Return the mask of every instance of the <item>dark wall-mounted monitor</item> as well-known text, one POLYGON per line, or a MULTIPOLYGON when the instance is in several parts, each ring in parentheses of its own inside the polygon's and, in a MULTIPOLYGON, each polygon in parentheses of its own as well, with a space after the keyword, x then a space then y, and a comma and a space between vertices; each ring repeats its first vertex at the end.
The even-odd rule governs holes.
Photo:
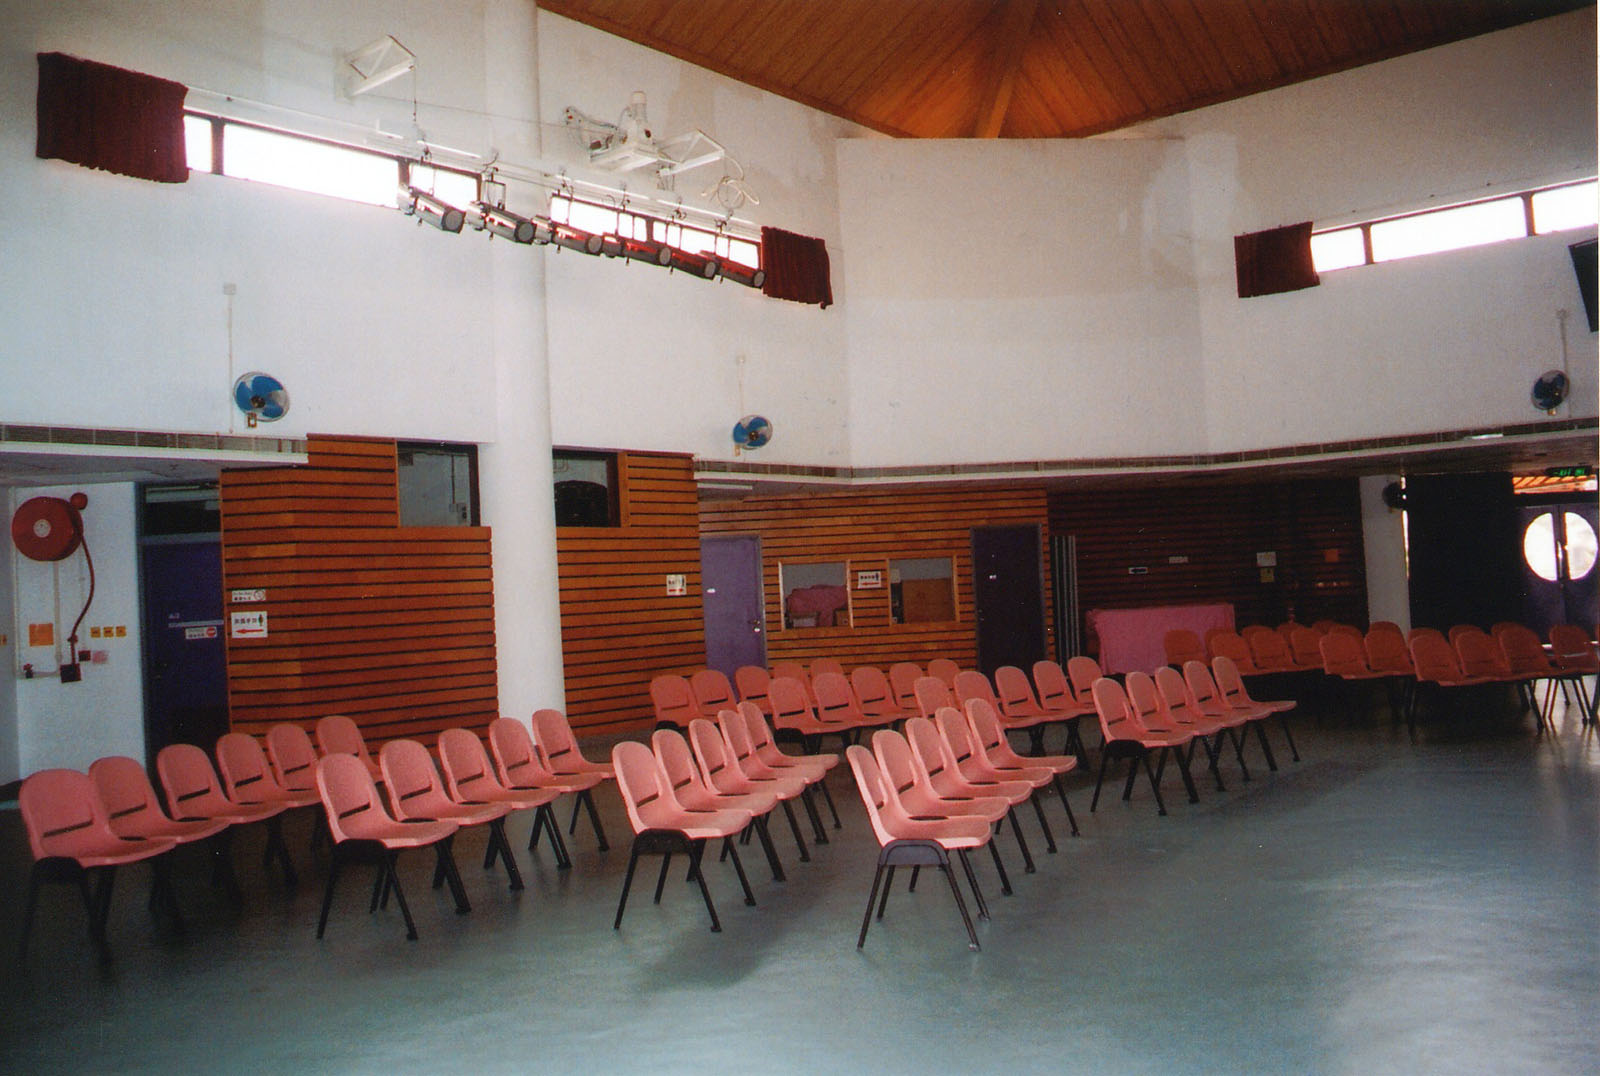
POLYGON ((1597 240, 1592 239, 1570 245, 1569 249, 1578 283, 1586 309, 1589 331, 1593 333, 1600 329, 1600 321, 1596 321, 1600 312, 1597 308, 1597 240))

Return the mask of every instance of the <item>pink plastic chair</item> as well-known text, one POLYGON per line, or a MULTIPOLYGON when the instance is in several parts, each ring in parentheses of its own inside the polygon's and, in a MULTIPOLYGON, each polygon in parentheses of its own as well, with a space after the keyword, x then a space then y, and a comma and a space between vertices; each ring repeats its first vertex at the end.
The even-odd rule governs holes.
POLYGON ((210 760, 202 749, 192 744, 171 744, 159 751, 156 759, 157 771, 170 815, 176 820, 222 820, 233 826, 262 821, 267 827, 267 837, 263 854, 263 865, 267 866, 276 858, 283 873, 286 884, 291 887, 297 884, 298 876, 283 840, 280 816, 287 810, 287 804, 279 802, 239 803, 225 794, 210 760))
POLYGON ((498 718, 489 724, 489 743, 500 783, 507 789, 521 793, 546 797, 537 807, 528 847, 530 851, 537 847, 541 834, 548 833, 558 869, 570 869, 570 857, 554 815, 552 804, 563 794, 588 789, 589 777, 553 774, 541 761, 527 726, 514 718, 498 718))
POLYGON ((818 657, 811 661, 808 671, 813 683, 817 676, 824 674, 835 674, 842 677, 846 675, 843 665, 836 659, 828 657, 818 657))
POLYGON ((770 674, 766 668, 761 666, 741 666, 735 670, 734 683, 741 701, 749 701, 757 706, 765 713, 770 714, 771 710, 768 694, 770 674))
POLYGON ((379 866, 368 913, 375 912, 392 892, 401 908, 409 940, 417 940, 418 934, 395 867, 399 852, 412 848, 433 847, 436 855, 436 875, 449 883, 458 915, 471 910, 451 853, 451 839, 459 827, 451 820, 399 822, 386 812, 371 776, 358 756, 339 752, 325 755, 318 763, 318 785, 334 846, 316 937, 323 938, 338 878, 347 864, 353 861, 373 861, 379 866))
POLYGON ((851 729, 848 739, 858 739, 861 731, 878 723, 865 714, 857 699, 849 681, 842 673, 829 671, 816 672, 814 663, 812 677, 812 697, 815 703, 817 719, 825 726, 844 727, 851 729))
POLYGON ((928 663, 927 674, 944 682, 947 686, 954 687, 956 675, 962 670, 955 661, 945 658, 934 658, 928 663))
MULTIPOLYGON (((484 864, 485 869, 492 868, 497 857, 504 865, 512 891, 523 889, 523 882, 504 831, 504 820, 515 806, 501 798, 471 803, 458 802, 450 797, 427 749, 417 740, 397 739, 386 742, 380 750, 379 758, 395 819, 401 822, 420 820, 452 821, 461 827, 485 825, 490 831, 484 864)), ((434 882, 436 889, 444 879, 436 874, 434 882)))
POLYGON ((1192 661, 1185 663, 1183 674, 1190 702, 1208 716, 1229 721, 1235 720, 1242 721, 1244 729, 1254 728, 1264 757, 1271 771, 1276 772, 1277 768, 1274 755, 1261 724, 1274 713, 1269 708, 1241 702, 1237 707, 1224 698, 1213 677, 1209 666, 1204 662, 1192 661))
POLYGON ((1073 836, 1079 836, 1079 829, 1060 778, 1078 768, 1079 760, 1075 755, 1046 755, 1020 756, 1013 750, 1003 727, 990 707, 981 700, 971 700, 966 707, 966 716, 977 744, 992 766, 1002 773, 1043 767, 1052 773, 1052 784, 1065 810, 1073 836))
POLYGON ((70 769, 44 769, 26 777, 17 796, 33 859, 18 959, 25 957, 39 886, 45 881, 73 883, 79 887, 88 917, 89 938, 104 957, 110 954, 105 934, 115 867, 151 859, 157 872, 152 896, 163 895, 169 911, 176 915, 176 907, 159 856, 177 846, 175 839, 159 837, 121 837, 111 829, 90 777, 70 769))
MULTIPOLYGON (((717 725, 705 719, 698 719, 690 726, 688 740, 706 785, 716 793, 728 795, 771 794, 783 809, 803 862, 810 862, 810 857, 792 808, 792 801, 802 797, 810 784, 804 774, 769 770, 770 776, 757 776, 744 770, 728 747, 717 725)), ((814 832, 819 841, 826 841, 819 824, 813 816, 814 832)))
MULTIPOLYGON (((1029 789, 1026 799, 1033 807, 1045 838, 1048 852, 1053 854, 1058 850, 1053 833, 1045 817, 1039 797, 1040 790, 1050 786, 1054 775, 1048 767, 1040 766, 1001 767, 992 761, 977 738, 965 713, 957 708, 942 708, 935 715, 934 722, 961 776, 977 787, 1003 787, 1012 783, 1026 784, 1029 789)), ((989 706, 983 699, 968 700, 968 705, 989 706)))
POLYGON ((230 732, 219 737, 216 746, 217 767, 228 797, 238 803, 282 804, 287 809, 317 806, 321 800, 314 788, 291 789, 281 784, 271 768, 266 754, 256 738, 246 733, 230 732))
POLYGON ((862 712, 876 726, 888 726, 899 722, 916 712, 907 710, 899 703, 890 680, 884 671, 874 666, 863 665, 851 670, 850 683, 862 712))
POLYGON ((1231 706, 1238 708, 1261 707, 1276 715, 1291 751, 1292 761, 1301 761, 1286 715, 1297 707, 1295 700, 1255 700, 1249 693, 1239 668, 1231 659, 1224 655, 1219 655, 1212 660, 1211 669, 1214 680, 1223 699, 1231 706))
POLYGON ((957 700, 951 687, 942 680, 931 675, 919 677, 915 684, 915 697, 919 716, 930 719, 939 708, 957 706, 957 700))
POLYGON ((111 831, 118 837, 132 839, 168 839, 180 845, 212 838, 213 884, 224 886, 230 897, 238 901, 240 892, 231 864, 228 836, 230 823, 224 819, 174 820, 162 810, 144 767, 136 760, 125 756, 108 756, 96 760, 89 768, 89 775, 111 831))
POLYGON ((824 735, 838 735, 844 745, 858 734, 859 726, 846 722, 836 725, 821 721, 816 713, 811 695, 803 683, 793 677, 774 676, 768 686, 774 727, 779 730, 793 732, 799 736, 809 752, 814 753, 824 735))
POLYGON ((752 816, 752 827, 758 837, 775 881, 785 881, 786 876, 771 839, 769 817, 779 802, 777 794, 769 789, 758 789, 742 793, 723 792, 707 784, 698 767, 688 740, 676 730, 658 729, 651 735, 651 747, 661 772, 680 806, 690 812, 713 812, 732 809, 748 811, 752 816))
POLYGON ((724 673, 716 669, 705 668, 695 671, 689 678, 690 689, 701 716, 714 716, 719 710, 735 704, 737 700, 734 694, 732 685, 724 673))
POLYGON ((575 797, 568 833, 574 834, 579 806, 585 808, 597 840, 597 848, 602 852, 610 850, 591 791, 604 782, 614 780, 614 772, 609 762, 594 762, 584 757, 566 716, 559 710, 544 708, 535 711, 532 717, 532 730, 535 750, 547 770, 558 777, 581 778, 585 783, 579 788, 574 781, 575 797))
MULTIPOLYGON (((738 768, 755 780, 771 780, 783 777, 799 777, 803 782, 801 801, 812 824, 817 843, 828 843, 814 800, 813 791, 819 787, 827 795, 825 776, 829 767, 821 762, 802 757, 793 759, 783 755, 784 762, 774 766, 761 758, 749 724, 743 714, 735 708, 719 712, 716 723, 725 745, 738 768)), ((760 717, 759 710, 755 710, 756 716, 760 717)))
POLYGON ((1203 660, 1205 656, 1205 647, 1198 633, 1188 629, 1177 628, 1166 631, 1163 637, 1164 654, 1169 665, 1181 666, 1186 660, 1203 660))
MULTIPOLYGON (((1007 817, 1023 858, 1026 873, 1034 873, 1035 867, 1031 853, 1015 813, 1015 807, 1028 800, 1033 791, 1032 785, 1024 781, 974 780, 963 773, 950 746, 946 741, 934 719, 918 717, 907 720, 905 734, 914 754, 936 792, 943 798, 971 798, 1000 797, 1008 802, 1007 817)), ((960 714, 951 707, 950 712, 960 714)))
POLYGON ((691 876, 699 885, 710 918, 712 932, 721 932, 721 925, 704 878, 702 866, 706 841, 719 838, 734 864, 748 905, 756 903, 731 838, 744 830, 754 820, 750 811, 734 809, 690 813, 677 802, 653 752, 646 745, 627 740, 614 746, 612 758, 621 797, 635 835, 613 927, 619 929, 639 857, 650 853, 664 856, 654 900, 659 904, 672 854, 680 852, 689 855, 691 876))
POLYGON ((1094 794, 1091 803, 1091 814, 1096 810, 1107 767, 1113 759, 1126 759, 1129 763, 1122 799, 1129 800, 1141 763, 1145 771, 1160 815, 1167 814, 1160 788, 1160 780, 1168 757, 1176 753, 1181 761, 1181 750, 1189 737, 1150 733, 1134 719, 1127 695, 1120 683, 1103 676, 1093 684, 1091 691, 1104 740, 1094 794), (1158 764, 1153 767, 1149 758, 1154 752, 1158 764))
POLYGON ((687 678, 673 674, 659 674, 651 678, 649 689, 657 727, 670 727, 685 728, 690 720, 700 715, 700 709, 687 678))
POLYGON ((309 792, 318 797, 315 774, 318 757, 310 736, 302 726, 285 722, 270 727, 265 738, 266 753, 277 781, 286 789, 309 792))
POLYGON ((918 871, 923 866, 937 867, 948 881, 967 933, 970 950, 979 950, 979 942, 964 901, 949 866, 949 852, 957 853, 978 902, 980 918, 988 919, 988 910, 978 889, 968 856, 970 850, 990 843, 991 831, 988 823, 979 818, 915 819, 898 804, 872 753, 858 744, 847 748, 847 755, 859 792, 880 847, 877 866, 858 940, 858 949, 863 947, 875 904, 881 921, 896 867, 909 866, 918 871))
POLYGON ((511 789, 502 784, 495 774, 483 743, 475 733, 463 728, 450 728, 441 732, 437 745, 447 793, 451 800, 460 803, 492 803, 505 805, 509 811, 546 807, 552 800, 552 791, 543 789, 511 789))
POLYGON ((838 754, 816 753, 793 756, 786 754, 777 745, 774 733, 764 714, 752 704, 741 703, 738 710, 749 733, 755 756, 764 764, 776 770, 792 768, 809 774, 815 768, 821 768, 814 785, 821 791, 830 811, 835 829, 841 828, 841 821, 826 783, 826 773, 839 763, 838 754))
POLYGON ((314 733, 318 748, 323 756, 334 754, 349 754, 359 759, 375 783, 382 784, 382 773, 377 761, 370 752, 360 729, 350 717, 343 715, 327 715, 317 721, 314 727, 314 733))
MULTIPOLYGON (((1047 726, 1064 720, 1062 716, 1050 713, 1036 697, 1026 672, 1015 666, 1001 666, 995 669, 992 696, 997 705, 996 718, 1008 729, 1025 730, 1030 737, 1030 750, 1036 755, 1044 752, 1044 734, 1047 726)), ((969 700, 961 698, 963 705, 969 700)))
MULTIPOLYGON (((1067 733, 1067 748, 1076 755, 1081 765, 1087 765, 1087 753, 1079 727, 1080 718, 1094 712, 1087 690, 1079 692, 1063 666, 1052 660, 1041 660, 1034 663, 1032 672, 1037 698, 1041 706, 1065 726, 1067 733)), ((1096 674, 1088 679, 1089 685, 1098 677, 1098 665, 1086 657, 1096 674)))
POLYGON ((922 667, 911 661, 893 663, 887 673, 895 699, 901 709, 915 715, 917 709, 915 690, 915 682, 925 674, 922 667))

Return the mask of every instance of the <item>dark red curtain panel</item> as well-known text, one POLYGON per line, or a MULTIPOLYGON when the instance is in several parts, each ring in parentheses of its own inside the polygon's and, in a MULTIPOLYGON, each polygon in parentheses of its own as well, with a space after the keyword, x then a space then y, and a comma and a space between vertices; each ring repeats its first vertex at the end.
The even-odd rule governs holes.
POLYGON ((36 157, 60 159, 88 167, 159 182, 184 183, 188 179, 183 123, 183 105, 188 88, 182 84, 58 53, 38 54, 37 138, 36 157))
POLYGON ((829 259, 823 239, 804 236, 771 227, 762 227, 762 266, 766 273, 762 291, 768 296, 828 307, 833 301, 829 259))
POLYGON ((1252 297, 1298 290, 1318 285, 1321 281, 1313 266, 1311 254, 1311 222, 1306 222, 1274 229, 1235 237, 1236 271, 1239 298, 1252 297))

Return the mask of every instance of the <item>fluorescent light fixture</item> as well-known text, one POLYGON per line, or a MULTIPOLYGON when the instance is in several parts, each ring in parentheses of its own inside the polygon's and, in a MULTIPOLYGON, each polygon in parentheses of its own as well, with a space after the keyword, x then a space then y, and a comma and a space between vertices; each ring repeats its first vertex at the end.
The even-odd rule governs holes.
POLYGON ((764 269, 750 267, 734 261, 729 261, 722 264, 720 274, 722 278, 732 280, 745 286, 758 289, 762 287, 765 281, 766 274, 764 269))
POLYGON ((399 197, 400 208, 408 215, 417 217, 419 221, 446 232, 461 233, 465 222, 465 212, 413 186, 402 190, 399 197))

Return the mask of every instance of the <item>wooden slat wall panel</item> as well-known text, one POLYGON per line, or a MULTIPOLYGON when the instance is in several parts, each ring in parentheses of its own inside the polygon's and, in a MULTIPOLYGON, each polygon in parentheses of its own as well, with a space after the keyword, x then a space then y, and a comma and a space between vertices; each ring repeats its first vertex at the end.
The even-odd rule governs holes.
MULTIPOLYGON (((978 526, 1044 524, 1048 512, 1043 488, 869 491, 744 499, 737 502, 708 502, 699 509, 702 535, 751 533, 761 535, 769 663, 782 660, 807 661, 824 656, 836 658, 848 668, 864 663, 885 667, 896 661, 948 657, 969 668, 976 665, 976 641, 973 626, 971 530, 978 526), (847 561, 853 619, 850 627, 783 629, 779 568, 783 562, 822 562, 847 561), (953 558, 957 601, 955 622, 895 625, 890 621, 889 559, 945 557, 953 558), (885 586, 881 589, 855 590, 857 571, 882 570, 885 586)), ((1047 563, 1043 563, 1047 602, 1053 601, 1047 563)))
POLYGON ((660 672, 686 673, 705 664, 699 561, 697 494, 690 456, 626 452, 617 456, 619 512, 623 525, 612 528, 557 527, 557 548, 567 715, 575 728, 593 733, 648 727, 654 720, 648 694, 649 679, 660 672), (669 573, 686 577, 686 594, 668 597, 665 583, 669 573))
POLYGON ((1361 515, 1357 482, 1352 479, 1208 487, 1178 486, 1136 490, 1057 492, 1050 497, 1051 533, 1076 536, 1079 610, 1231 601, 1239 624, 1277 624, 1290 617, 1307 624, 1325 618, 1366 626, 1367 609, 1361 515), (1255 554, 1270 551, 1278 556, 1272 582, 1262 582, 1255 554), (1147 574, 1129 575, 1129 567, 1146 567, 1147 574))
POLYGON ((356 721, 373 747, 398 736, 432 739, 447 726, 481 727, 498 714, 490 531, 486 528, 400 528, 394 441, 316 436, 309 439, 307 466, 224 472, 220 482, 224 590, 264 589, 265 603, 227 604, 228 610, 266 610, 268 637, 227 641, 231 727, 259 735, 279 721, 294 721, 310 729, 318 717, 343 712, 356 721))

